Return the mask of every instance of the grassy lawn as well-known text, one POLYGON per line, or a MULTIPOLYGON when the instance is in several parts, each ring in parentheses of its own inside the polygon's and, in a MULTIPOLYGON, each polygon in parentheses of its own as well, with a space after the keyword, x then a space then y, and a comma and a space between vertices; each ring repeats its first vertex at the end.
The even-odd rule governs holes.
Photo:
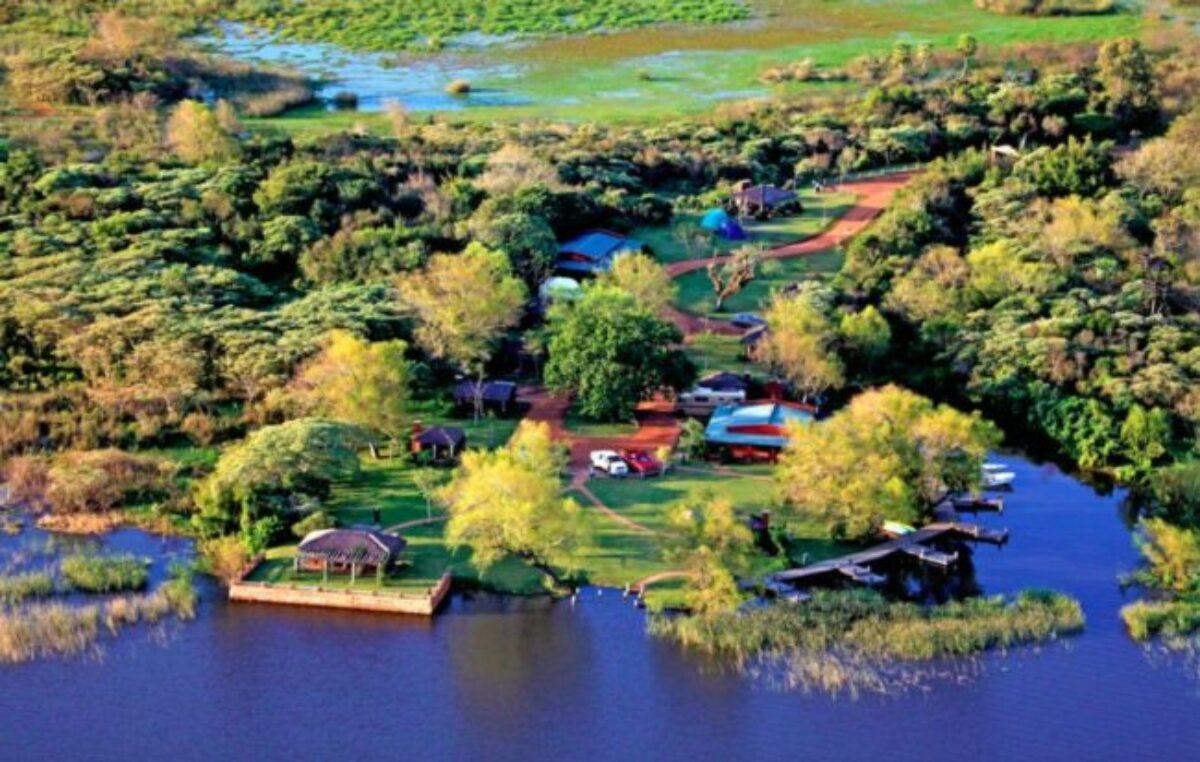
MULTIPOLYGON (((715 235, 710 238, 716 251, 725 253, 752 242, 770 248, 803 240, 819 234, 854 204, 855 195, 847 192, 817 194, 807 187, 799 192, 804 210, 799 214, 779 217, 765 222, 747 221, 743 225, 751 237, 751 241, 729 241, 715 235)), ((699 223, 702 213, 683 212, 676 215, 671 225, 648 226, 634 229, 630 236, 648 245, 653 251, 657 259, 663 262, 683 261, 692 258, 673 236, 674 225, 682 223, 699 223)))
POLYGON ((759 366, 743 358, 740 339, 737 335, 730 336, 711 333, 700 333, 688 337, 685 350, 699 370, 701 376, 710 372, 721 371, 758 373, 762 370, 759 366))
POLYGON ((757 278, 749 283, 739 292, 726 300, 720 312, 714 310, 715 300, 712 287, 703 270, 688 273, 678 278, 679 292, 676 304, 682 310, 699 315, 726 316, 740 312, 760 312, 768 303, 772 292, 802 280, 826 278, 839 271, 844 257, 843 252, 834 250, 790 259, 770 260, 764 263, 757 278))

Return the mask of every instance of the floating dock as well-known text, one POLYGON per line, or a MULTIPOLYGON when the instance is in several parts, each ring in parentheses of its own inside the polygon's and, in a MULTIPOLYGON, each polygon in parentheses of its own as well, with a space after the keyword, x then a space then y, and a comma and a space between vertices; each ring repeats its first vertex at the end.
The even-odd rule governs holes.
POLYGON ((769 575, 764 580, 768 589, 777 589, 784 583, 793 585, 835 575, 868 585, 881 583, 884 579, 870 569, 871 565, 900 554, 912 557, 923 563, 941 568, 948 568, 958 560, 958 553, 949 553, 926 546, 940 539, 963 540, 1002 545, 1009 540, 1008 530, 998 530, 961 522, 937 522, 900 537, 860 552, 769 575))

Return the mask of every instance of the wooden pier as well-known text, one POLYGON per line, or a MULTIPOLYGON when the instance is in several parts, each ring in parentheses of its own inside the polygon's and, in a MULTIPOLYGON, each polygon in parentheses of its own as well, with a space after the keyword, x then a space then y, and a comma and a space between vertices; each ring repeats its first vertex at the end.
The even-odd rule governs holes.
POLYGON ((792 585, 834 575, 845 577, 863 584, 877 584, 884 579, 870 569, 870 565, 900 554, 912 557, 923 563, 941 568, 948 568, 958 560, 958 553, 947 553, 927 546, 937 540, 954 539, 1002 545, 1008 541, 1008 531, 991 529, 974 524, 958 522, 936 522, 910 533, 860 552, 769 575, 764 579, 768 589, 775 589, 783 583, 792 585))

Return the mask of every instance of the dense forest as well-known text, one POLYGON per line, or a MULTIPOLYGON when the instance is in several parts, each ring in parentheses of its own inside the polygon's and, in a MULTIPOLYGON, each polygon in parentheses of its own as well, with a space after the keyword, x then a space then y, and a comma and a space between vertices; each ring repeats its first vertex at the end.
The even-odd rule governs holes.
MULTIPOLYGON (((928 165, 870 232, 853 241, 822 308, 832 313, 883 315, 891 341, 868 357, 842 344, 849 389, 897 380, 937 398, 979 406, 1008 431, 1037 434, 1082 469, 1106 472, 1146 494, 1150 509, 1179 524, 1196 523, 1200 406, 1200 113, 1193 104, 1200 79, 1195 45, 1174 39, 1152 49, 1131 39, 1081 47, 1034 47, 987 58, 966 38, 955 53, 917 65, 906 45, 869 62, 866 91, 729 107, 705 117, 651 126, 455 124, 392 111, 389 134, 355 131, 301 138, 240 123, 244 118, 311 98, 302 77, 232 64, 175 45, 205 11, 155 3, 155 22, 137 19, 138 4, 5 3, 4 110, 0 156, 0 444, 11 487, 53 509, 70 512, 151 503, 183 527, 214 536, 238 530, 256 548, 279 530, 282 493, 312 492, 356 467, 336 419, 370 423, 379 439, 398 439, 400 424, 382 424, 379 411, 337 414, 319 368, 391 356, 405 379, 391 401, 444 401, 456 373, 512 372, 518 348, 549 357, 550 376, 573 377, 564 347, 595 324, 567 319, 543 329, 524 303, 551 271, 558 242, 594 226, 616 229, 671 222, 675 208, 739 182, 803 183, 901 164, 928 165), (196 493, 192 483, 214 468, 208 459, 173 461, 162 452, 241 442, 196 493), (477 308, 447 318, 441 307, 471 283, 477 308), (469 314, 488 321, 469 343, 445 325, 469 314), (308 461, 247 470, 255 457, 277 461, 279 452, 318 453, 308 461)), ((678 337, 631 295, 621 317, 645 345, 662 348, 678 337)), ((660 358, 672 377, 642 379, 621 401, 693 377, 677 350, 660 358)), ((630 405, 596 403, 597 417, 619 417, 630 405)), ((625 296, 584 299, 599 312, 625 296)))

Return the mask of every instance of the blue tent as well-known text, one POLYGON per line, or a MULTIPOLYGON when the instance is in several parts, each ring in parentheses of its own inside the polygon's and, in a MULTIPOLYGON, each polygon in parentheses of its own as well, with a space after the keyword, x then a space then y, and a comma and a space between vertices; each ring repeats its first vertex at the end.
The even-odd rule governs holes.
POLYGON ((742 226, 734 220, 729 219, 715 231, 717 235, 727 240, 734 241, 741 241, 748 240, 749 236, 742 226))
POLYGON ((715 232, 732 220, 724 210, 717 208, 709 210, 702 216, 700 224, 703 229, 710 231, 715 232))

